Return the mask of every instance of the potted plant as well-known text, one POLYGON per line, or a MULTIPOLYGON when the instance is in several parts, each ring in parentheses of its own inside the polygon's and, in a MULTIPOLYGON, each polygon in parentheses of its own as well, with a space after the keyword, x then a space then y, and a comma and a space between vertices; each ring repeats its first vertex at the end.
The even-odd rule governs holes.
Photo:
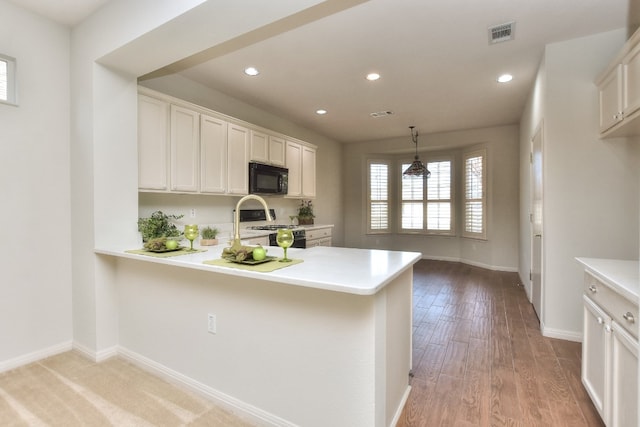
POLYGON ((167 215, 160 211, 154 211, 150 217, 146 218, 138 218, 138 230, 142 235, 143 242, 146 242, 152 239, 162 237, 172 237, 177 238, 181 234, 176 225, 171 222, 171 220, 176 220, 182 218, 184 215, 167 215))
POLYGON ((309 225, 314 224, 314 216, 312 202, 311 200, 301 200, 301 204, 298 208, 298 225, 309 225))
POLYGON ((200 246, 213 246, 218 244, 218 240, 216 237, 219 232, 218 228, 206 226, 208 227, 203 228, 201 232, 202 238, 200 241, 200 246))

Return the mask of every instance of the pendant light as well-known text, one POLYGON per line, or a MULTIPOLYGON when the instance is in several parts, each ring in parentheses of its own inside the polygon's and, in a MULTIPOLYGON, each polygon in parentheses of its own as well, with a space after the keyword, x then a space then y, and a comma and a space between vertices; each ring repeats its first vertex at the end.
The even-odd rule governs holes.
POLYGON ((419 160, 417 142, 418 144, 418 131, 414 131, 415 126, 409 126, 411 133, 412 140, 416 147, 416 152, 412 163, 403 173, 403 177, 423 176, 426 180, 430 175, 431 174, 424 164, 424 163, 419 160))

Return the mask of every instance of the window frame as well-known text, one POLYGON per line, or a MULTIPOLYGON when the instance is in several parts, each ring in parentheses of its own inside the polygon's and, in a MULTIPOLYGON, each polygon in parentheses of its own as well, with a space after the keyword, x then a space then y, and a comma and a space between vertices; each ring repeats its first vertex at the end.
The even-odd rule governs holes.
POLYGON ((477 148, 470 150, 464 151, 462 156, 463 190, 462 198, 463 202, 462 212, 463 216, 462 223, 462 237, 483 240, 488 240, 487 235, 487 219, 488 215, 487 210, 487 198, 488 190, 487 186, 488 178, 487 179, 488 171, 487 165, 488 161, 486 148, 477 148), (482 157, 482 175, 481 179, 482 191, 482 196, 480 199, 476 198, 467 199, 467 187, 468 183, 467 176, 467 160, 476 157, 482 157), (467 203, 470 201, 481 201, 482 223, 482 232, 467 231, 467 203))
POLYGON ((388 159, 370 158, 372 159, 367 159, 366 166, 366 200, 367 220, 366 224, 367 228, 367 234, 392 234, 392 219, 393 215, 391 195, 392 161, 388 159), (371 221, 372 217, 371 212, 372 212, 371 181, 371 166, 375 164, 387 165, 387 187, 386 191, 387 195, 386 201, 387 207, 387 227, 383 229, 373 229, 371 221))
POLYGON ((5 62, 7 65, 6 91, 7 99, 0 98, 0 104, 3 104, 16 106, 18 105, 17 96, 17 75, 16 71, 17 67, 15 58, 5 55, 0 53, 0 61, 5 62))
POLYGON ((436 236, 447 236, 452 237, 456 236, 456 185, 455 181, 456 175, 455 171, 456 163, 454 153, 449 154, 440 154, 436 156, 423 158, 422 160, 428 168, 429 163, 434 163, 447 161, 450 165, 450 198, 445 200, 443 199, 429 201, 428 196, 429 177, 427 180, 422 197, 422 206, 423 216, 422 220, 423 224, 421 229, 405 229, 402 225, 402 211, 404 200, 402 196, 402 180, 407 178, 402 177, 403 168, 403 164, 410 164, 413 160, 405 159, 398 159, 398 192, 399 196, 396 205, 396 210, 398 213, 397 234, 412 234, 436 236), (441 203, 448 200, 449 204, 450 216, 450 229, 446 230, 428 229, 428 214, 429 204, 441 203))

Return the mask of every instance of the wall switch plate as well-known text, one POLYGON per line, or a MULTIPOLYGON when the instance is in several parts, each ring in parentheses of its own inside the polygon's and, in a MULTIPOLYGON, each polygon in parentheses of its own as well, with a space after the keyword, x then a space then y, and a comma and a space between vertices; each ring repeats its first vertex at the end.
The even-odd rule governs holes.
POLYGON ((216 319, 216 315, 214 314, 209 313, 208 316, 208 332, 214 334, 216 334, 217 324, 216 319))
POLYGON ((190 212, 190 216, 191 218, 195 218, 196 216, 196 210, 195 208, 191 208, 190 212))

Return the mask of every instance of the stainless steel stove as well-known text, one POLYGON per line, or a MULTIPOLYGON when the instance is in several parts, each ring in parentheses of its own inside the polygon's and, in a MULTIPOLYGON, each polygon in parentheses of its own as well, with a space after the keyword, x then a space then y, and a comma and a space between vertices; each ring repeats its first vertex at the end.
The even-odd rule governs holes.
MULTIPOLYGON (((261 225, 249 226, 245 228, 256 230, 276 231, 285 228, 293 229, 294 242, 292 247, 297 248, 306 248, 306 237, 305 230, 294 225, 278 224, 265 224, 261 225)), ((259 209, 240 210, 240 222, 259 221, 266 221, 265 210, 259 209)), ((277 233, 269 233, 269 242, 270 246, 277 246, 276 239, 277 233)), ((271 209, 270 214, 275 221, 275 211, 271 209)))

